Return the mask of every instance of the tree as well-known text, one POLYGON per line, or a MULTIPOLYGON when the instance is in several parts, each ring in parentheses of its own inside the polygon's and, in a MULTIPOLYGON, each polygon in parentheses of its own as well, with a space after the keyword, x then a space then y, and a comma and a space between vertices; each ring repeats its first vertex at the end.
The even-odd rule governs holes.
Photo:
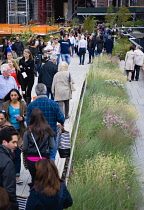
POLYGON ((94 29, 95 22, 94 17, 90 16, 89 17, 85 19, 84 24, 84 30, 88 30, 89 33, 92 33, 94 29))
POLYGON ((115 24, 117 16, 118 15, 114 13, 114 8, 112 5, 108 7, 107 11, 107 15, 105 17, 107 23, 109 23, 110 27, 113 27, 114 23, 115 24))
POLYGON ((118 19, 118 25, 122 25, 126 23, 125 22, 131 17, 131 14, 128 8, 124 7, 121 7, 117 13, 118 19))

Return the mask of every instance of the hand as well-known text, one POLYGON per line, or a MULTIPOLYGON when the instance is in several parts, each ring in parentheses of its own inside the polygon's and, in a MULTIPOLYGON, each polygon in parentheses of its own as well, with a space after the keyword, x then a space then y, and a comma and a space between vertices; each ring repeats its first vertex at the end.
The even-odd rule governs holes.
POLYGON ((22 95, 25 95, 25 91, 22 91, 22 95))
POLYGON ((23 68, 23 66, 21 65, 18 67, 23 68))
POLYGON ((72 56, 72 53, 69 55, 72 56))
POLYGON ((16 116, 16 121, 23 121, 23 117, 19 116, 17 118, 16 116))

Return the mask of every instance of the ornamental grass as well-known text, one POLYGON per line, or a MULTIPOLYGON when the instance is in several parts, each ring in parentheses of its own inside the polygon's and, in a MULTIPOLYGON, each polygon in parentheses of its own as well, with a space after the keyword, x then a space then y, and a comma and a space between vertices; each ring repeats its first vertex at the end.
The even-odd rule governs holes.
POLYGON ((139 134, 138 130, 135 127, 135 121, 138 117, 135 109, 130 103, 128 95, 125 86, 125 79, 121 71, 118 66, 117 59, 106 56, 95 58, 93 65, 92 64, 88 76, 88 82, 86 91, 84 101, 78 133, 75 148, 71 173, 68 187, 72 195, 74 202, 73 206, 69 209, 76 210, 137 210, 141 204, 141 198, 140 187, 134 166, 132 163, 133 161, 131 148, 135 145, 135 139, 139 134))

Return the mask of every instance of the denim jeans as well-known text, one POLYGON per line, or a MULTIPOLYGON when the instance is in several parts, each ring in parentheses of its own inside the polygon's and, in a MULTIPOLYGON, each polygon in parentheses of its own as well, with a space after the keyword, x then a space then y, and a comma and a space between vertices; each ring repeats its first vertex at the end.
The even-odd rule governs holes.
POLYGON ((38 54, 35 58, 35 64, 36 72, 40 73, 40 69, 42 64, 42 54, 38 54))
POLYGON ((57 67, 59 65, 60 61, 60 54, 57 54, 57 58, 58 56, 57 61, 57 67))
POLYGON ((56 136, 54 136, 54 142, 55 146, 54 149, 49 149, 50 153, 50 159, 54 161, 55 161, 56 153, 57 153, 57 149, 56 136))
POLYGON ((72 52, 72 57, 74 53, 74 44, 71 44, 72 52))
POLYGON ((62 61, 66 61, 69 65, 70 63, 70 54, 61 54, 62 60, 62 61))

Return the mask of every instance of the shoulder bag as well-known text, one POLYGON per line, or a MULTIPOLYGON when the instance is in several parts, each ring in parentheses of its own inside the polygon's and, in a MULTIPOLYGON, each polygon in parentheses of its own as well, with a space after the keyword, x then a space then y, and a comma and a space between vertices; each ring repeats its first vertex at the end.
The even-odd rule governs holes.
POLYGON ((69 82, 71 91, 75 91, 76 89, 73 84, 71 80, 71 76, 69 72, 69 82))

